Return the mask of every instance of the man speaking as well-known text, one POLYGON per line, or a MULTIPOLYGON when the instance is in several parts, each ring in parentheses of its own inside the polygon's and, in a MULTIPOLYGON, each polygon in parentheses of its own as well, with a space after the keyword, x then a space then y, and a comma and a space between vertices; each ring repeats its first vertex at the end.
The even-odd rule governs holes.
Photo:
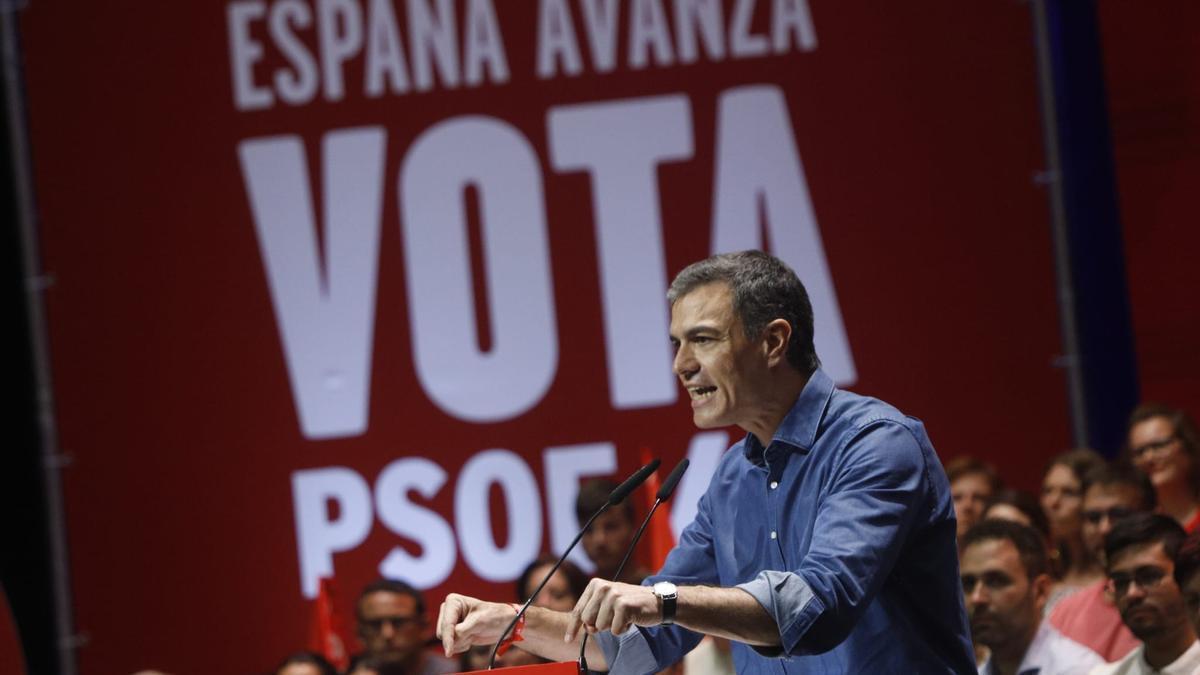
MULTIPOLYGON (((748 435, 724 455, 696 512, 659 574, 639 586, 594 579, 570 614, 531 608, 518 647, 552 660, 574 660, 582 630, 596 635, 587 652, 589 668, 633 675, 658 671, 681 659, 706 633, 731 639, 738 673, 974 673, 975 667, 959 581, 953 509, 947 480, 921 423, 882 402, 836 389, 820 367, 813 345, 813 317, 808 295, 792 269, 764 252, 750 251, 715 256, 685 268, 668 290, 675 372, 690 395, 695 425, 703 429, 737 425, 748 435)), ((512 606, 451 594, 442 605, 437 632, 448 655, 496 641, 513 616, 512 606)))

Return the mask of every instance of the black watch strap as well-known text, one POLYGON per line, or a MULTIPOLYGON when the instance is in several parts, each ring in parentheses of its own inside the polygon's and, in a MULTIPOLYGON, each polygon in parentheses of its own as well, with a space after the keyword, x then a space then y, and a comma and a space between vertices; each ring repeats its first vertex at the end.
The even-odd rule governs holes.
POLYGON ((660 596, 662 600, 662 616, 661 625, 672 625, 675 619, 677 604, 677 595, 673 594, 669 596, 660 596))

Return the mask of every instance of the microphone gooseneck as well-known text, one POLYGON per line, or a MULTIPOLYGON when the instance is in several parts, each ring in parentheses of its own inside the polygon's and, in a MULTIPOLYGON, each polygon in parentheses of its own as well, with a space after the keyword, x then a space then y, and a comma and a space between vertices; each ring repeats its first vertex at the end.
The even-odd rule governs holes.
MULTIPOLYGON (((613 577, 613 581, 618 580, 644 532, 644 531, 658 507, 669 499, 673 493, 683 474, 691 462, 685 457, 675 467, 661 486, 656 495, 656 500, 636 532, 624 556, 613 577)), ((584 673, 588 668, 585 654, 586 646, 589 635, 585 629, 582 640, 578 660, 580 672, 584 673)))
POLYGON ((514 616, 495 644, 490 655, 488 669, 494 669, 499 647, 531 605, 543 588, 557 571, 565 559, 581 539, 594 520, 611 507, 620 504, 627 495, 643 483, 660 465, 660 459, 655 459, 638 470, 610 493, 608 500, 590 517, 551 569, 545 576, 514 616))

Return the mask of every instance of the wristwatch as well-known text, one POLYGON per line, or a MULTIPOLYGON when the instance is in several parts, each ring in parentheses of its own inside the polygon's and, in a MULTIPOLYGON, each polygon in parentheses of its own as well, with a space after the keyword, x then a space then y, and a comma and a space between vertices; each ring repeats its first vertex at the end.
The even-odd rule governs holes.
POLYGON ((676 585, 668 581, 659 581, 652 588, 655 595, 661 600, 662 610, 661 625, 670 625, 674 623, 677 604, 677 589, 676 585))

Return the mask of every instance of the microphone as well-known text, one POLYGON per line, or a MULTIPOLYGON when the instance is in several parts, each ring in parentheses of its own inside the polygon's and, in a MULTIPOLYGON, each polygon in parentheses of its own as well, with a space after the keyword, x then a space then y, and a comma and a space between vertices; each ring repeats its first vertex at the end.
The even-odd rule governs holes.
MULTIPOLYGON (((659 505, 669 500, 682 476, 690 464, 690 459, 684 458, 675 466, 656 494, 656 500, 635 534, 632 541, 614 575, 613 581, 619 578, 644 532, 644 531, 659 505)), ((578 659, 581 674, 588 670, 585 654, 586 645, 589 635, 585 630, 584 632, 578 659)))
POLYGON ((610 493, 608 500, 589 518, 555 564, 545 576, 505 629, 494 646, 489 659, 488 670, 493 669, 499 648, 508 635, 564 561, 596 518, 613 506, 619 505, 629 494, 643 483, 660 465, 660 459, 655 459, 639 469, 610 493))

